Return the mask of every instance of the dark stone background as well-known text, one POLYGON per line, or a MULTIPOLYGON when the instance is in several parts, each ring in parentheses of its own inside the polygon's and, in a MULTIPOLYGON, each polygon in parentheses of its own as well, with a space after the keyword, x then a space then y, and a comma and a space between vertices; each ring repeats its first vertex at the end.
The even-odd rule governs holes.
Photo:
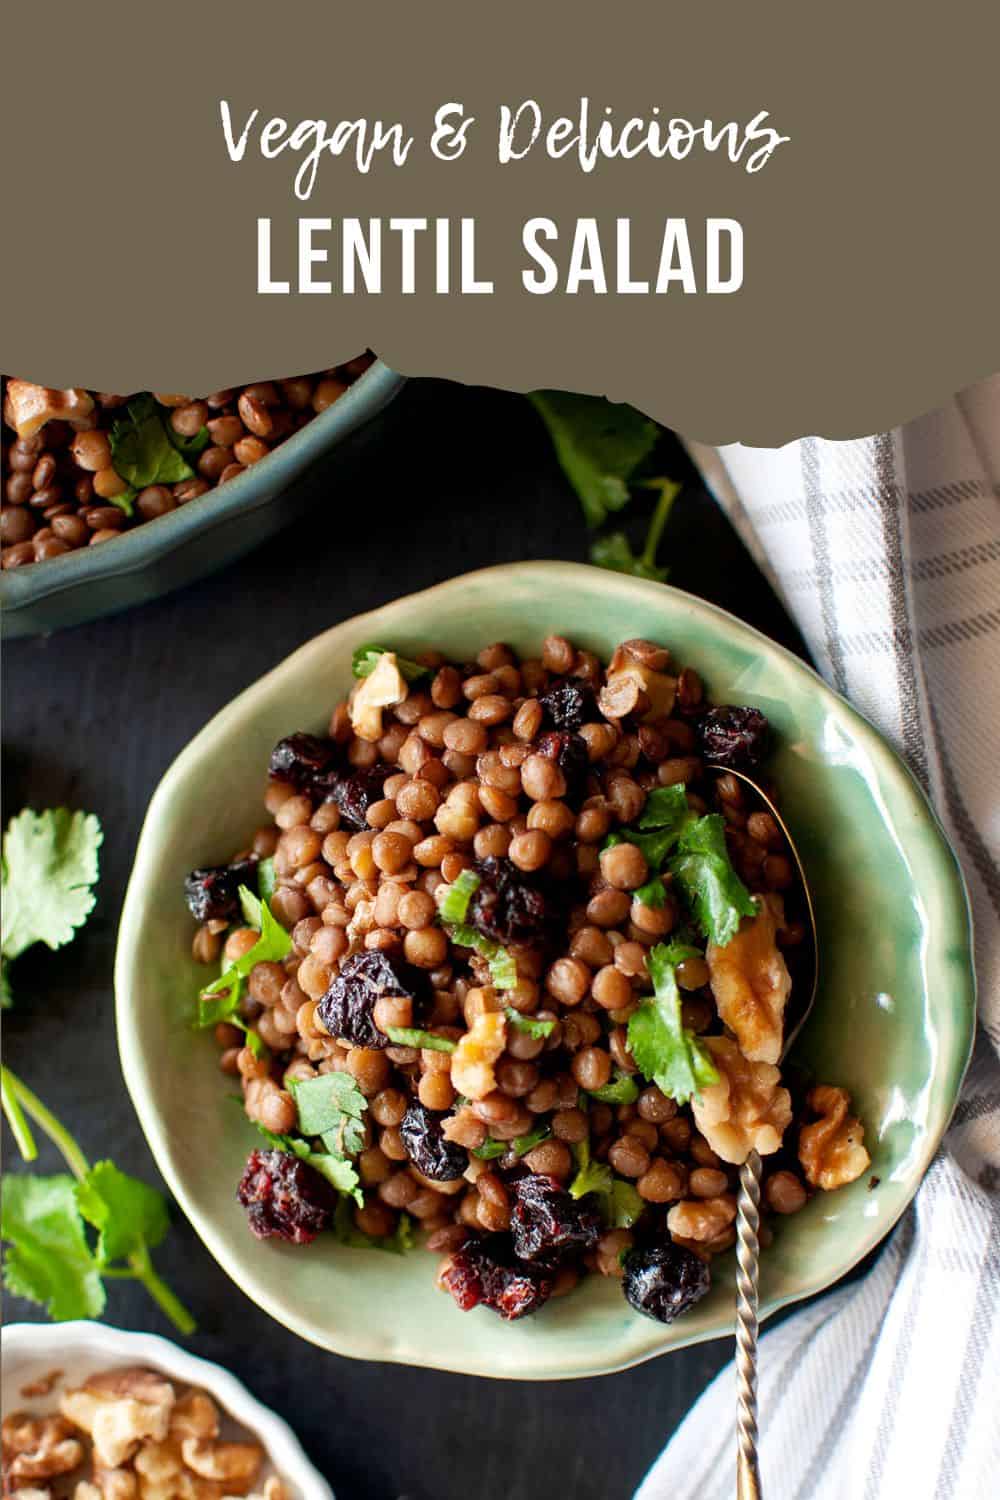
MULTIPOLYGON (((75 1132, 92 1161, 108 1154, 126 1171, 159 1180, 120 1077, 113 1022, 112 971, 117 918, 139 828, 152 790, 175 755, 220 707, 307 639, 343 618, 476 567, 531 558, 586 559, 588 540, 577 501, 554 461, 544 432, 526 400, 494 392, 423 381, 411 384, 387 412, 363 465, 334 454, 328 461, 337 496, 259 550, 208 581, 122 616, 4 648, 3 817, 25 806, 68 805, 98 812, 105 828, 99 906, 76 942, 55 954, 38 948, 17 961, 15 1008, 5 1016, 5 1059, 75 1132)), ((156 1265, 200 1320, 191 1348, 231 1368, 262 1399, 290 1421, 342 1500, 549 1500, 554 1488, 575 1500, 625 1500, 697 1395, 731 1355, 728 1340, 685 1350, 616 1376, 566 1383, 498 1382, 345 1360, 305 1345, 257 1310, 222 1273, 183 1218, 156 1254, 156 1265)), ((713 600, 800 652, 802 643, 737 539, 678 449, 671 472, 689 477, 660 548, 675 583, 713 600)), ((140 1287, 110 1283, 107 1318, 121 1327, 171 1332, 140 1287)), ((38 1318, 39 1309, 8 1297, 7 1318, 38 1318)), ((6 1165, 17 1171, 16 1149, 5 1131, 6 1165)), ((43 1147, 42 1169, 55 1169, 56 1157, 43 1147)))

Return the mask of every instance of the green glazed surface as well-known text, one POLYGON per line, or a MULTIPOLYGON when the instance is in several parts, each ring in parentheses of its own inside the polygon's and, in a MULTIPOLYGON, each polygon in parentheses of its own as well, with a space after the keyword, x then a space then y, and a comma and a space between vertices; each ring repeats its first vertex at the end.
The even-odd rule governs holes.
MULTIPOLYGON (((377 360, 338 401, 261 461, 232 480, 160 518, 127 531, 113 543, 77 550, 41 564, 5 571, 0 576, 0 617, 4 639, 13 639, 69 627, 143 603, 202 578, 242 556, 291 521, 316 497, 317 486, 308 471, 324 453, 349 439, 366 437, 362 430, 402 387, 403 379, 377 360)), ((322 493, 329 495, 329 474, 322 475, 322 493)))
POLYGON ((975 1017, 968 905, 956 861, 924 797, 896 755, 870 725, 797 659, 733 617, 681 591, 574 564, 528 563, 473 573, 337 626, 306 645, 218 714, 176 760, 152 798, 121 922, 116 974, 118 1032, 124 1073, 145 1132, 167 1182, 212 1253, 249 1296, 300 1336, 342 1354, 511 1378, 560 1378, 612 1372, 672 1348, 733 1332, 732 1257, 716 1261, 713 1292, 670 1328, 631 1313, 616 1283, 591 1276, 580 1290, 521 1323, 505 1324, 485 1309, 463 1314, 434 1285, 434 1259, 418 1251, 404 1258, 343 1247, 325 1236, 306 1249, 252 1239, 233 1190, 256 1135, 229 1098, 211 1037, 190 1029, 191 1004, 204 975, 190 958, 191 925, 181 879, 191 867, 225 861, 259 823, 266 762, 273 743, 294 730, 322 730, 334 701, 349 689, 351 650, 373 640, 409 653, 434 646, 461 661, 497 638, 536 653, 545 634, 555 631, 606 656, 621 638, 657 638, 702 674, 715 701, 753 702, 772 719, 779 747, 770 764, 809 875, 819 919, 822 973, 817 1006, 793 1054, 823 1080, 850 1088, 872 1156, 871 1174, 835 1194, 818 1194, 801 1214, 778 1222, 774 1245, 761 1257, 764 1313, 829 1286, 886 1234, 912 1197, 948 1122, 969 1055, 975 1017))

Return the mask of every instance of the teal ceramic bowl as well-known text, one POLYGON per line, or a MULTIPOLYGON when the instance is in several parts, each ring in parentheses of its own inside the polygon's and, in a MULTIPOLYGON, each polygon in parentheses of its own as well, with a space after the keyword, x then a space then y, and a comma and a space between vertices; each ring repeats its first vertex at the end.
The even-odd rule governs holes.
POLYGON ((377 360, 335 404, 242 475, 167 515, 135 527, 110 544, 74 551, 50 561, 0 574, 0 625, 7 640, 69 627, 146 602, 206 576, 247 553, 299 515, 328 485, 328 473, 313 470, 319 458, 341 443, 359 444, 373 439, 377 430, 368 425, 402 387, 403 379, 377 360))
POLYGON ((122 919, 116 969, 117 1023, 124 1073, 145 1133, 169 1187, 215 1257, 250 1298, 300 1336, 337 1353, 492 1376, 535 1379, 586 1376, 622 1369, 664 1351, 733 1331, 733 1276, 728 1257, 716 1262, 712 1293, 669 1328, 631 1313, 617 1284, 597 1277, 522 1323, 504 1324, 486 1309, 464 1314, 434 1286, 433 1258, 416 1252, 404 1258, 342 1247, 330 1237, 303 1249, 252 1239, 233 1189, 256 1136, 228 1097, 212 1039, 189 1028, 202 973, 190 958, 191 922, 181 893, 189 868, 225 860, 258 825, 268 752, 279 737, 298 729, 319 730, 349 685, 352 648, 374 639, 407 652, 434 646, 461 660, 497 638, 532 653, 552 630, 607 656, 619 640, 640 635, 660 640, 703 675, 715 700, 757 703, 773 721, 779 745, 772 766, 813 887, 820 926, 823 987, 796 1054, 821 1080, 846 1085, 862 1118, 872 1158, 871 1174, 835 1194, 819 1194, 800 1215, 781 1221, 761 1264, 764 1315, 831 1285, 884 1237, 913 1195, 949 1120, 970 1051, 975 1011, 968 906, 956 859, 917 785, 882 737, 799 660, 726 613, 680 591, 579 565, 530 563, 476 572, 338 625, 300 649, 216 716, 175 761, 153 798, 139 845, 122 919))

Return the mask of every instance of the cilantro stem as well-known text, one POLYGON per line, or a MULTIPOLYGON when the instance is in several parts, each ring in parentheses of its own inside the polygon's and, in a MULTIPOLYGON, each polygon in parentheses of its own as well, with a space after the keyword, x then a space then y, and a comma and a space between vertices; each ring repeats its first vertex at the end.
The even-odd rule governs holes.
MULTIPOLYGON (((24 1111, 58 1149, 75 1177, 81 1181, 90 1170, 89 1163, 77 1144, 66 1128, 29 1088, 18 1079, 7 1067, 3 1067, 3 1094, 5 1113, 9 1091, 18 1107, 24 1111)), ((34 1160, 37 1155, 36 1148, 29 1155, 17 1141, 26 1160, 34 1160)), ((13 1122, 8 1114, 12 1130, 17 1134, 13 1122)))
MULTIPOLYGON (((29 1161, 37 1158, 37 1148, 24 1117, 25 1112, 59 1151, 73 1175, 82 1182, 91 1170, 89 1162, 67 1129, 30 1089, 4 1065, 0 1070, 3 1109, 24 1159, 29 1161)), ((148 1248, 143 1244, 127 1257, 128 1269, 100 1267, 100 1276, 118 1279, 138 1280, 176 1328, 186 1336, 196 1329, 195 1320, 153 1268, 148 1248)))
POLYGON ((674 502, 682 487, 672 480, 657 480, 643 481, 643 487, 659 490, 659 496, 648 528, 645 545, 640 561, 650 567, 655 566, 656 557, 660 541, 674 502))
POLYGON ((17 1096, 8 1069, 4 1066, 0 1072, 0 1096, 2 1096, 2 1109, 22 1157, 26 1161, 34 1161, 38 1156, 37 1146, 17 1096))

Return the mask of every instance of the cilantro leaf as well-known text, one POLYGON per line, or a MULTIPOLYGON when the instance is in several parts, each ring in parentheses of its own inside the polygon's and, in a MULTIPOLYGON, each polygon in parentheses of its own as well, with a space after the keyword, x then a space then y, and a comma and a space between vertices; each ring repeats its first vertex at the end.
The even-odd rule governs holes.
POLYGON ((506 1007, 505 1013, 508 1023, 516 1030, 534 1039, 544 1039, 550 1035, 555 1025, 555 1019, 538 1019, 533 1017, 522 1015, 511 1007, 506 1007))
POLYGON ((570 1185, 568 1191, 573 1198, 577 1199, 591 1193, 603 1195, 610 1195, 613 1183, 613 1172, 607 1164, 589 1160, 580 1167, 570 1185))
POLYGON ((288 956, 292 946, 290 935, 272 914, 268 905, 259 901, 246 887, 241 885, 239 895, 244 912, 250 909, 260 916, 260 938, 252 948, 224 970, 220 977, 204 989, 203 994, 212 995, 231 990, 235 983, 247 978, 256 964, 265 961, 281 961, 288 956))
POLYGON ((140 491, 133 485, 129 485, 125 490, 109 498, 107 502, 117 507, 129 518, 134 517, 134 503, 140 491))
POLYGON ((681 833, 675 854, 669 863, 669 869, 689 908, 693 918, 704 935, 717 945, 724 946, 735 936, 742 917, 755 915, 756 907, 749 893, 732 866, 725 843, 724 821, 720 814, 710 814, 693 821, 681 833))
MULTIPOLYGON (((352 1163, 335 1150, 319 1152, 313 1150, 308 1142, 297 1136, 276 1134, 256 1120, 253 1124, 274 1149, 296 1156, 320 1174, 341 1195, 352 1198, 359 1206, 363 1206, 364 1199, 358 1174, 352 1163)), ((243 1108, 243 1096, 234 1096, 237 1103, 243 1108)))
POLYGON ((607 1164, 590 1161, 588 1152, 588 1160, 578 1171, 569 1187, 570 1195, 576 1199, 592 1193, 600 1198, 602 1215, 610 1227, 627 1228, 634 1224, 645 1208, 645 1204, 636 1189, 629 1183, 615 1176, 607 1164))
POLYGON ((169 439, 174 447, 187 459, 192 459, 200 455, 211 443, 211 436, 206 425, 202 426, 197 433, 190 437, 183 436, 174 429, 169 420, 165 423, 169 439))
POLYGON ((89 1249, 77 1206, 74 1179, 68 1175, 43 1177, 28 1174, 4 1177, 0 1232, 9 1245, 4 1261, 4 1282, 10 1292, 45 1306, 53 1320, 99 1318, 103 1312, 106 1298, 98 1267, 89 1249))
POLYGON ((488 1160, 498 1158, 505 1153, 508 1143, 494 1138, 487 1138, 481 1146, 473 1149, 473 1155, 481 1159, 488 1160))
POLYGON ((119 476, 136 489, 159 483, 172 484, 192 477, 194 472, 183 454, 171 439, 168 424, 159 405, 151 394, 145 392, 129 401, 124 414, 113 422, 110 437, 112 464, 119 476))
MULTIPOLYGON (((352 674, 359 679, 371 675, 378 663, 379 659, 391 649, 375 644, 366 644, 357 648, 352 655, 352 674)), ((401 674, 409 683, 429 674, 430 668, 395 652, 396 664, 401 674)))
POLYGON ((632 899, 647 907, 655 909, 662 908, 666 901, 666 889, 662 880, 659 876, 654 876, 652 879, 632 891, 632 899))
POLYGON ((300 1131, 306 1136, 321 1138, 328 1149, 338 1154, 356 1155, 364 1146, 364 1129, 361 1122, 368 1103, 352 1076, 345 1072, 324 1074, 308 1080, 290 1080, 288 1085, 297 1106, 300 1131))
POLYGON ((595 1090, 589 1091, 591 1097, 603 1103, 632 1104, 638 1097, 640 1090, 634 1079, 629 1074, 619 1071, 614 1080, 595 1090))
POLYGON ((630 1228, 641 1215, 646 1205, 635 1187, 630 1183, 620 1178, 614 1178, 608 1214, 612 1227, 623 1228, 630 1228))
POLYGON ((613 571, 657 582, 664 582, 669 575, 669 568, 659 566, 646 560, 644 556, 635 556, 625 532, 617 531, 596 539, 590 550, 590 560, 595 565, 613 571))
POLYGON ((472 948, 486 958, 490 969, 492 984, 497 989, 511 989, 517 986, 516 964, 512 954, 498 943, 486 937, 470 926, 459 924, 448 929, 451 941, 458 946, 472 948))
POLYGON ((98 878, 98 851, 104 837, 97 816, 58 808, 36 813, 27 808, 11 820, 3 840, 2 874, 2 928, 0 932, 0 950, 4 959, 10 961, 38 941, 53 950, 69 942, 93 909, 96 897, 92 889, 98 878))
POLYGON ((259 897, 262 902, 269 903, 274 893, 276 882, 275 862, 273 856, 259 861, 257 867, 257 880, 259 897))
POLYGON ((537 1145, 551 1136, 551 1127, 546 1124, 537 1127, 532 1131, 524 1135, 516 1137, 511 1143, 517 1156, 524 1156, 537 1145))
POLYGON ((675 831, 678 836, 688 824, 695 820, 695 815, 689 806, 686 789, 682 783, 656 788, 649 793, 637 826, 640 830, 655 829, 669 829, 675 831))
POLYGON ((628 1047, 642 1075, 654 1082, 664 1094, 682 1104, 699 1093, 702 1087, 718 1081, 718 1074, 705 1047, 691 1031, 683 1026, 681 1018, 681 999, 675 972, 677 959, 668 945, 659 944, 651 949, 647 961, 650 976, 654 986, 654 996, 642 1001, 628 1022, 628 1047))
POLYGON ((454 1051, 457 1045, 453 1040, 436 1035, 428 1031, 414 1028, 388 1027, 386 1033, 393 1043, 400 1046, 415 1048, 424 1048, 449 1053, 454 1051))
POLYGON ((462 870, 453 882, 447 886, 439 907, 439 916, 442 924, 465 924, 470 899, 480 885, 480 878, 470 867, 462 870))
POLYGON ((627 829, 622 829, 608 835, 602 847, 606 849, 623 842, 628 842, 640 849, 651 871, 658 871, 666 858, 677 843, 678 833, 674 829, 664 828, 642 833, 627 829))
POLYGON ((101 1266, 126 1257, 142 1247, 153 1248, 163 1240, 169 1228, 167 1206, 161 1194, 146 1184, 120 1171, 112 1162, 106 1160, 96 1164, 76 1187, 76 1204, 81 1216, 98 1230, 97 1259, 101 1266))
POLYGON ((606 521, 609 512, 622 510, 630 500, 628 482, 653 449, 660 434, 656 424, 628 405, 611 403, 602 397, 551 390, 533 392, 529 397, 546 425, 560 465, 578 495, 588 526, 595 527, 606 521))
POLYGON ((333 1228, 337 1241, 351 1248, 374 1249, 402 1255, 414 1247, 413 1222, 409 1215, 401 1212, 394 1235, 380 1238, 368 1235, 356 1229, 348 1199, 342 1198, 335 1211, 333 1228))

